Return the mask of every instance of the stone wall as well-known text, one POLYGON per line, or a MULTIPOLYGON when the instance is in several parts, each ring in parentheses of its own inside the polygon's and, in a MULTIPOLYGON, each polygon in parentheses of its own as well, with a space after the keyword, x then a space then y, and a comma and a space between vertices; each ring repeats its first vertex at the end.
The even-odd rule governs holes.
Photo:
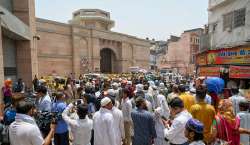
POLYGON ((116 58, 116 68, 113 69, 116 73, 127 72, 129 67, 134 66, 139 66, 148 70, 149 66, 149 52, 150 44, 148 41, 124 34, 108 31, 99 30, 91 29, 81 26, 65 24, 47 20, 41 19, 37 19, 37 32, 40 37, 40 41, 38 41, 38 53, 39 63, 38 67, 39 71, 39 75, 48 75, 55 71, 59 75, 67 75, 66 73, 74 72, 77 76, 81 73, 85 73, 88 68, 91 71, 100 71, 100 52, 103 48, 107 48, 111 49, 114 53, 116 58), (87 59, 87 67, 84 63, 87 59), (57 66, 53 66, 57 62, 57 66))
POLYGON ((50 75, 53 73, 56 73, 63 76, 68 74, 72 72, 73 66, 72 61, 73 55, 72 46, 73 48, 72 42, 71 29, 69 26, 57 23, 50 23, 50 21, 46 21, 39 19, 37 19, 37 34, 39 35, 40 39, 37 43, 38 51, 38 68, 39 76, 50 75))

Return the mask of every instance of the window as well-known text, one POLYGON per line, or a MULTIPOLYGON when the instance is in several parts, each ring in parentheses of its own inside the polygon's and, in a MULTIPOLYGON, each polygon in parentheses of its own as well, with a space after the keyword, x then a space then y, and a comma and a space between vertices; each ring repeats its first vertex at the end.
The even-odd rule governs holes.
POLYGON ((224 31, 228 29, 232 29, 233 21, 233 14, 235 13, 231 12, 226 14, 223 16, 223 29, 224 31))
POLYGON ((240 27, 245 25, 246 15, 246 8, 241 8, 243 9, 236 10, 232 12, 228 13, 223 16, 223 30, 225 31, 229 29, 240 27))
POLYGON ((16 67, 4 67, 4 75, 7 76, 12 76, 17 74, 17 70, 16 67))
POLYGON ((234 11, 234 28, 241 27, 239 26, 244 26, 245 24, 246 9, 244 8, 242 9, 241 9, 234 11))

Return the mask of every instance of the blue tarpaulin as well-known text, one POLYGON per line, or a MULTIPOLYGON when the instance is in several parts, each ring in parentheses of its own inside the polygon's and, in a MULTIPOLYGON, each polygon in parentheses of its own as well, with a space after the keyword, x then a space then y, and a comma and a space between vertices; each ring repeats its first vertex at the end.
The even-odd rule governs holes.
POLYGON ((218 77, 209 77, 211 78, 207 78, 205 81, 206 87, 207 85, 208 92, 213 92, 217 94, 222 93, 225 86, 225 84, 224 80, 218 77))

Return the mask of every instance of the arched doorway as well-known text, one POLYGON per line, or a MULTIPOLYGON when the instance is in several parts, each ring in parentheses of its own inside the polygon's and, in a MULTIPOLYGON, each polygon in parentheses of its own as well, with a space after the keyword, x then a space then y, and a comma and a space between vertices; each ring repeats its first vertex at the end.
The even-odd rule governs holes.
POLYGON ((112 50, 108 48, 105 48, 101 50, 100 53, 101 58, 100 61, 100 69, 101 73, 113 73, 115 72, 114 68, 115 70, 115 61, 116 59, 115 54, 112 50))

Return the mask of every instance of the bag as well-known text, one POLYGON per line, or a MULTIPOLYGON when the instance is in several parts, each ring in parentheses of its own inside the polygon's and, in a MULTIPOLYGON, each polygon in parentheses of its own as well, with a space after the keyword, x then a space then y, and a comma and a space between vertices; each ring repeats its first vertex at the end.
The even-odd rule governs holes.
POLYGON ((0 134, 0 144, 3 145, 10 145, 9 132, 9 127, 10 126, 6 125, 1 124, 0 131, 1 131, 0 134))

